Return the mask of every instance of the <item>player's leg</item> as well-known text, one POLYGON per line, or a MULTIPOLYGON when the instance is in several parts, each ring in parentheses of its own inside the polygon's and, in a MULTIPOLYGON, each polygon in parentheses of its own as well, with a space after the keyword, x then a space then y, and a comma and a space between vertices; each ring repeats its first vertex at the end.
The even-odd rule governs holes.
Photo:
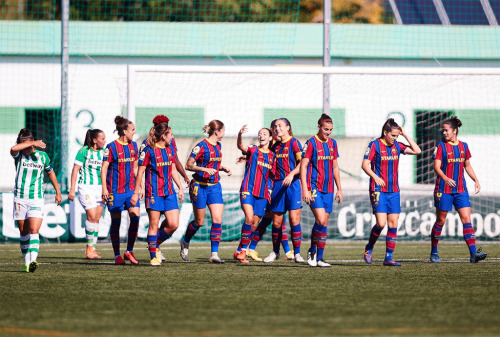
POLYGON ((300 181, 296 180, 287 188, 286 193, 286 199, 285 204, 289 214, 289 220, 291 229, 292 241, 294 253, 295 262, 305 262, 305 260, 301 257, 300 253, 302 237, 301 220, 302 198, 302 191, 300 181))
POLYGON ((37 262, 37 258, 39 253, 40 243, 39 234, 39 230, 43 221, 42 214, 40 213, 36 215, 38 217, 29 217, 27 220, 23 229, 25 236, 28 231, 29 235, 29 239, 28 252, 27 252, 30 256, 29 272, 34 272, 38 266, 37 262))
MULTIPOLYGON (((85 221, 86 243, 86 258, 91 259, 100 258, 100 256, 94 253, 94 241, 96 237, 96 226, 98 228, 98 224, 100 216, 98 216, 99 211, 97 206, 93 208, 89 208, 85 209, 87 220, 85 221)), ((102 209, 101 212, 102 215, 102 209)))
POLYGON ((262 259, 258 257, 257 251, 255 250, 259 242, 265 233, 267 229, 267 227, 271 224, 273 215, 270 209, 270 205, 268 202, 264 216, 262 217, 255 230, 253 230, 251 240, 249 247, 248 253, 254 261, 262 261, 262 259))
POLYGON ((211 247, 211 256, 209 260, 210 263, 224 263, 225 261, 221 259, 218 255, 218 250, 222 235, 222 219, 224 204, 222 203, 213 203, 208 205, 212 220, 212 224, 210 233, 211 247))
POLYGON ((399 213, 391 213, 387 215, 388 230, 386 238, 386 254, 384 262, 384 265, 389 266, 400 266, 401 264, 393 260, 393 256, 392 255, 395 249, 396 244, 397 240, 397 231, 398 227, 399 213))
POLYGON ((463 236, 466 243, 468 247, 470 254, 470 263, 476 263, 483 260, 487 257, 487 253, 481 253, 481 250, 476 250, 476 244, 475 231, 472 226, 471 219, 471 208, 468 193, 461 193, 454 196, 454 205, 459 215, 463 225, 463 236))
POLYGON ((370 200, 373 212, 376 218, 376 224, 372 228, 370 234, 369 240, 365 248, 364 255, 364 259, 366 263, 371 263, 372 261, 373 248, 379 237, 381 232, 385 226, 387 221, 387 206, 386 202, 385 193, 381 192, 370 192, 370 200))
POLYGON ((140 207, 128 207, 128 210, 130 221, 128 232, 127 248, 124 254, 124 259, 129 261, 136 266, 139 262, 135 257, 133 251, 134 246, 138 235, 139 224, 140 218, 140 207))
POLYGON ((445 223, 448 212, 452 210, 452 202, 453 198, 450 194, 436 193, 434 195, 434 205, 436 209, 436 221, 432 228, 431 235, 431 248, 430 261, 434 263, 438 263, 442 262, 438 254, 438 245, 443 227, 445 223))
POLYGON ((156 247, 158 227, 161 215, 160 211, 149 208, 147 210, 149 221, 149 225, 147 237, 148 248, 150 255, 150 265, 155 266, 161 265, 161 260, 158 259, 156 253, 157 247, 156 247))

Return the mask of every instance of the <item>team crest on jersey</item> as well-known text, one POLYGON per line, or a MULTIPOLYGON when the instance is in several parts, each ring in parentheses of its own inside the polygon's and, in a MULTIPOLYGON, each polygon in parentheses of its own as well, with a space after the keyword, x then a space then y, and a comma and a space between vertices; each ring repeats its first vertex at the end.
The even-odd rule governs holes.
POLYGON ((334 150, 333 148, 329 148, 331 154, 332 152, 333 154, 334 150))
POLYGON ((131 156, 134 156, 135 154, 135 150, 131 150, 131 156))
POLYGON ((282 151, 286 152, 290 149, 288 147, 284 147, 284 150, 282 151))
POLYGON ((18 217, 19 215, 18 211, 17 213, 16 211, 15 216, 18 217))
POLYGON ((194 154, 198 154, 200 150, 200 148, 201 147, 197 146, 193 148, 192 153, 194 154))
POLYGON ((87 201, 90 199, 90 196, 87 194, 86 193, 85 198, 87 201))
POLYGON ((397 150, 393 148, 392 151, 393 153, 397 153, 397 150))

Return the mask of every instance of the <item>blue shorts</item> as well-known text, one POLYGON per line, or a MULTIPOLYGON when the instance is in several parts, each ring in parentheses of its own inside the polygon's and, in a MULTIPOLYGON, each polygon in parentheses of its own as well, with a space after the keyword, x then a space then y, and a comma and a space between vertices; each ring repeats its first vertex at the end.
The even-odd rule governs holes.
POLYGON ((400 197, 400 192, 370 192, 370 200, 372 205, 373 213, 401 214, 400 197))
POLYGON ((146 197, 145 204, 146 204, 146 208, 155 211, 162 212, 166 212, 172 210, 179 209, 177 201, 177 197, 176 192, 167 196, 152 196, 146 197))
POLYGON ((283 186, 283 180, 275 181, 273 186, 273 190, 271 204, 271 211, 276 212, 284 212, 288 211, 302 208, 302 203, 301 186, 300 181, 301 180, 297 179, 292 182, 290 186, 283 186))
POLYGON ((456 210, 467 207, 471 207, 469 196, 468 192, 461 193, 452 193, 454 194, 436 193, 434 195, 434 206, 439 209, 443 211, 452 211, 452 206, 454 206, 456 210))
POLYGON ((107 204, 109 212, 112 213, 120 213, 125 210, 134 207, 140 207, 139 202, 137 202, 136 206, 132 206, 130 202, 131 198, 134 193, 134 191, 130 191, 126 193, 118 193, 114 194, 110 193, 109 196, 107 204))
POLYGON ((193 179, 191 181, 189 190, 191 202, 196 208, 200 209, 204 209, 207 205, 214 204, 223 204, 222 191, 220 183, 213 185, 207 185, 198 182, 193 179))
POLYGON ((333 193, 326 193, 320 192, 315 189, 309 192, 311 194, 311 198, 310 207, 313 208, 324 208, 326 213, 332 213, 333 209, 333 193))
POLYGON ((240 192, 240 201, 242 205, 245 204, 251 205, 253 208, 254 215, 260 216, 261 217, 265 214, 266 210, 266 206, 268 202, 266 198, 260 198, 252 195, 247 192, 240 192))

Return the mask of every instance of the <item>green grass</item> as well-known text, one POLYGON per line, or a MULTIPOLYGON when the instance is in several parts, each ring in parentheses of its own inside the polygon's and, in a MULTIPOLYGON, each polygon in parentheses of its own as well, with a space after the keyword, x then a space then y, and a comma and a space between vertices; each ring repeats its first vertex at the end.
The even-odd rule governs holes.
MULTIPOLYGON (((25 336, 302 336, 498 336, 500 332, 500 243, 490 242, 481 244, 489 258, 477 264, 469 264, 467 246, 462 242, 440 244, 440 254, 444 264, 428 263, 430 243, 398 242, 395 258, 403 263, 401 268, 383 266, 384 243, 382 239, 375 248, 373 264, 367 266, 362 260, 363 242, 328 242, 325 258, 333 264, 332 268, 315 268, 281 260, 271 264, 252 262, 248 265, 235 264, 232 259, 235 244, 222 244, 220 255, 228 261, 222 266, 207 263, 209 244, 192 244, 189 263, 180 262, 178 245, 165 245, 163 252, 168 261, 160 267, 151 267, 144 243, 137 243, 136 256, 142 263, 138 266, 114 266, 110 244, 99 244, 98 249, 103 253, 103 259, 95 262, 84 259, 84 244, 41 244, 39 266, 35 273, 19 273, 22 260, 18 245, 12 244, 0 245, 0 335, 25 336)), ((270 250, 270 244, 264 243, 259 246, 263 258, 270 250)))

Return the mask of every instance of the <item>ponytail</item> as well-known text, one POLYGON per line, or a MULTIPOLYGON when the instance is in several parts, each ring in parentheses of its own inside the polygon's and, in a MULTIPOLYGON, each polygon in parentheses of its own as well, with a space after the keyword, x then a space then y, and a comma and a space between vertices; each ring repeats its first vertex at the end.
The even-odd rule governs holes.
POLYGON ((390 133, 393 129, 397 129, 401 131, 402 129, 394 120, 393 118, 389 118, 384 124, 382 128, 381 134, 380 138, 384 138, 384 132, 390 133))
POLYGON ((103 132, 102 130, 98 129, 89 129, 86 134, 84 142, 84 146, 86 146, 89 148, 93 148, 94 144, 94 139, 96 139, 101 132, 103 132))
POLYGON ((462 126, 462 122, 460 120, 457 116, 453 116, 443 121, 443 124, 448 124, 452 129, 456 130, 457 136, 458 134, 458 129, 462 126))

